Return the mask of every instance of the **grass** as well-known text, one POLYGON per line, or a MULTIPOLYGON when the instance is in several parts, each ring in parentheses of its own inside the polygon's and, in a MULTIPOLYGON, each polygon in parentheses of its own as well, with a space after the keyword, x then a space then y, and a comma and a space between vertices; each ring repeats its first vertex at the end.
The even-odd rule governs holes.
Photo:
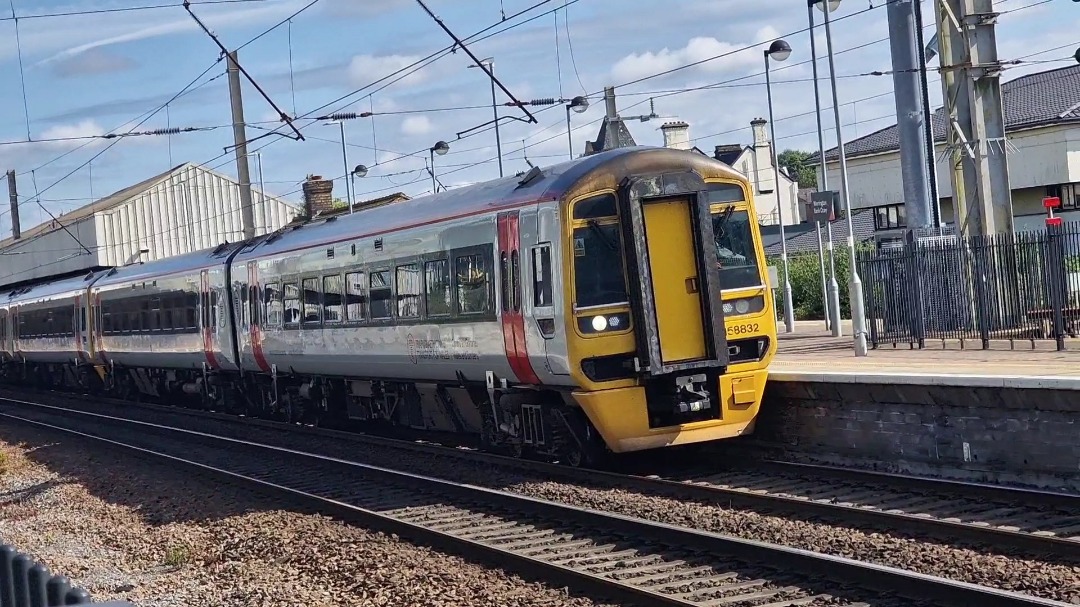
POLYGON ((167 551, 165 557, 165 564, 174 567, 179 567, 190 561, 190 549, 184 545, 176 545, 170 547, 167 551))

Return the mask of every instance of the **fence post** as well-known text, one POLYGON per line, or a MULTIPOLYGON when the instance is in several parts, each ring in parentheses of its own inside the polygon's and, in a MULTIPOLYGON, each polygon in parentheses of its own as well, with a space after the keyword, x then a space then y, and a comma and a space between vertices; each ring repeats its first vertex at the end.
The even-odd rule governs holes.
POLYGON ((1057 351, 1065 351, 1064 336, 1064 305, 1063 288, 1065 281, 1064 255, 1060 224, 1047 224, 1047 238, 1049 253, 1047 260, 1049 273, 1051 303, 1053 315, 1053 328, 1057 351))

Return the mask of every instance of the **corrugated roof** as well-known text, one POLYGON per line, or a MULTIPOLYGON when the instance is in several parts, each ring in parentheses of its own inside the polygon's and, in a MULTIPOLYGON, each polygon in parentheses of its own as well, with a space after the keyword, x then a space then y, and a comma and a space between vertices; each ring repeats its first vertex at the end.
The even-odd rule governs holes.
MULTIPOLYGON (((1066 122, 1080 121, 1080 64, 1022 76, 1001 84, 1005 126, 1007 131, 1066 122)), ((899 150, 898 128, 894 125, 845 143, 845 151, 848 158, 899 150)), ((936 142, 943 142, 946 138, 944 108, 939 108, 932 116, 936 142)), ((825 153, 827 161, 834 161, 838 159, 837 148, 833 147, 825 153)), ((814 163, 818 163, 819 154, 815 153, 809 160, 814 163)))

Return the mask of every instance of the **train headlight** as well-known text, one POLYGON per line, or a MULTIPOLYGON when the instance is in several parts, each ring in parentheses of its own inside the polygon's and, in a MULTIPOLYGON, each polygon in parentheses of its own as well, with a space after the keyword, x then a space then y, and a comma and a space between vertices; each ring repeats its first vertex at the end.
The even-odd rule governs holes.
POLYGON ((750 306, 749 300, 745 299, 740 299, 735 301, 735 309, 737 313, 741 314, 745 314, 749 312, 750 306))
POLYGON ((606 317, 602 315, 600 315, 592 318, 591 324, 594 330, 598 332, 602 332, 606 329, 608 325, 608 321, 606 317))
POLYGON ((582 334, 589 335, 626 331, 630 329, 631 321, 629 312, 618 312, 600 315, 577 317, 577 323, 578 329, 582 334))
POLYGON ((726 316, 750 314, 759 312, 764 309, 765 302, 763 297, 759 296, 755 296, 724 301, 722 306, 723 312, 726 316))
POLYGON ((723 311, 725 315, 731 315, 734 311, 734 305, 730 302, 723 302, 723 311))

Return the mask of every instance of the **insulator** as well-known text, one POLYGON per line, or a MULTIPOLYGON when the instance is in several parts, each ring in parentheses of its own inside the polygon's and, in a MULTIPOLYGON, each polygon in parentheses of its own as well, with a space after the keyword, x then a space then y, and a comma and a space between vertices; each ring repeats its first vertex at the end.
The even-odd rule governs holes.
POLYGON ((330 118, 333 120, 339 120, 356 119, 358 114, 351 112, 347 113, 337 113, 331 114, 330 118))
POLYGON ((529 105, 535 105, 533 106, 542 105, 554 105, 557 101, 553 98, 543 98, 539 99, 535 99, 529 102, 529 105))

